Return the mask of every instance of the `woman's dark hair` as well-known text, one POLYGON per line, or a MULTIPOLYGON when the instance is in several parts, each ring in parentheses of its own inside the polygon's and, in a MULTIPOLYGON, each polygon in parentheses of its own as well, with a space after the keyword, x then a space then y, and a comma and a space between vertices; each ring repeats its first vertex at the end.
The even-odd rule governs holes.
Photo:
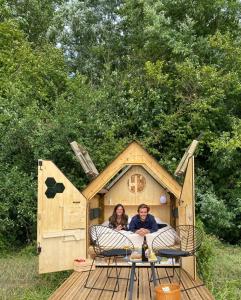
POLYGON ((144 204, 140 204, 138 207, 137 211, 139 214, 140 209, 146 208, 147 209, 147 213, 149 213, 150 209, 150 207, 148 205, 144 204))
POLYGON ((120 206, 123 210, 123 216, 125 213, 125 209, 123 205, 122 204, 118 204, 114 207, 113 211, 113 215, 114 213, 117 217, 116 211, 120 206))
POLYGON ((122 204, 118 204, 114 207, 113 212, 110 218, 109 217, 110 226, 111 224, 114 228, 116 226, 117 222, 117 215, 116 211, 120 206, 123 210, 123 213, 121 217, 121 225, 127 225, 128 221, 128 217, 125 213, 125 209, 123 205, 122 204))

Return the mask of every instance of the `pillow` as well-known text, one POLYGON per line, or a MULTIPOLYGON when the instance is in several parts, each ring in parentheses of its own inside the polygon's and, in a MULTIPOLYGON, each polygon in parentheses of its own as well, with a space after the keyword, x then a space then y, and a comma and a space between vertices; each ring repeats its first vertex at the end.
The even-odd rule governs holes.
POLYGON ((167 223, 163 221, 159 218, 154 216, 155 220, 156 220, 157 224, 167 224, 167 223))
POLYGON ((105 221, 100 225, 104 226, 109 227, 109 220, 105 221))
POLYGON ((128 219, 128 224, 130 224, 131 220, 133 217, 134 216, 129 216, 128 219))
POLYGON ((153 247, 153 240, 160 234, 162 234, 162 240, 158 241, 155 247, 160 248, 170 247, 175 245, 177 236, 177 234, 176 232, 171 226, 167 225, 167 227, 163 229, 159 229, 158 231, 146 235, 147 239, 147 243, 153 247))

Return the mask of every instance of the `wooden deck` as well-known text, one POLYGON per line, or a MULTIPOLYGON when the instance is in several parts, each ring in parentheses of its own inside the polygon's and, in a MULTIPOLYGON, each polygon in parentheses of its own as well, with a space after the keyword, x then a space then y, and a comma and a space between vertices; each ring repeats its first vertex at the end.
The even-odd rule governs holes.
MULTIPOLYGON (((84 288, 84 284, 88 272, 73 272, 69 278, 51 295, 50 300, 64 299, 69 300, 86 300, 84 299, 93 300, 121 300, 128 299, 128 280, 120 279, 120 288, 119 292, 114 292, 84 288)), ((182 271, 182 278, 181 287, 186 289, 193 288, 182 293, 182 300, 214 300, 214 298, 206 287, 202 285, 202 283, 200 279, 193 281, 185 271, 182 271)), ((138 277, 134 284, 133 296, 132 299, 134 300, 138 299, 143 300, 151 300, 155 299, 155 294, 153 284, 150 280, 150 269, 146 268, 137 268, 136 272, 138 277)), ((94 271, 92 271, 89 283, 92 286, 100 288, 112 289, 115 284, 115 279, 109 279, 106 282, 106 276, 107 268, 99 267, 94 271)), ((160 283, 164 283, 177 282, 178 280, 177 274, 176 272, 174 278, 170 277, 173 271, 169 268, 157 268, 157 270, 159 277, 168 277, 160 280, 160 283)), ((120 277, 125 277, 129 278, 130 272, 130 268, 122 267, 120 273, 120 277)))

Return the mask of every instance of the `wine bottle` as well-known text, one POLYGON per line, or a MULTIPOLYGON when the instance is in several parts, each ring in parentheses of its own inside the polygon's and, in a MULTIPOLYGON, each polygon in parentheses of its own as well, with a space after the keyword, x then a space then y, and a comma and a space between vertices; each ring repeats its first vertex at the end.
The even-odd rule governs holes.
POLYGON ((142 246, 142 261, 148 261, 148 258, 146 256, 146 250, 148 249, 148 245, 146 240, 146 236, 144 236, 144 240, 142 246))

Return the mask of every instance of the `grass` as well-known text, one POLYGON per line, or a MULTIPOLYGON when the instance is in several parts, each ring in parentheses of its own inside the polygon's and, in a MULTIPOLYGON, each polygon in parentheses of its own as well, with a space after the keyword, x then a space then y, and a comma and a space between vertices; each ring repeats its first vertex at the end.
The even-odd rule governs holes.
POLYGON ((215 254, 214 258, 212 262, 212 273, 207 282, 207 286, 217 300, 240 300, 241 298, 241 247, 224 244, 216 240, 214 243, 214 250, 215 254))
MULTIPOLYGON (((0 299, 7 300, 43 300, 48 298, 56 289, 72 272, 63 272, 40 275, 37 272, 37 265, 38 257, 34 254, 35 250, 33 246, 32 247, 28 247, 17 253, 5 255, 0 257, 0 299)), ((216 300, 240 300, 241 290, 241 247, 228 245, 222 243, 213 238, 212 240, 213 248, 215 255, 212 260, 212 271, 206 279, 206 284, 215 297, 216 300)))
POLYGON ((8 254, 0 258, 0 299, 7 300, 9 299, 14 300, 42 300, 47 299, 60 284, 69 276, 71 272, 62 272, 39 275, 37 271, 38 261, 38 257, 33 253, 34 251, 33 247, 27 247, 21 251, 16 254, 8 254))

